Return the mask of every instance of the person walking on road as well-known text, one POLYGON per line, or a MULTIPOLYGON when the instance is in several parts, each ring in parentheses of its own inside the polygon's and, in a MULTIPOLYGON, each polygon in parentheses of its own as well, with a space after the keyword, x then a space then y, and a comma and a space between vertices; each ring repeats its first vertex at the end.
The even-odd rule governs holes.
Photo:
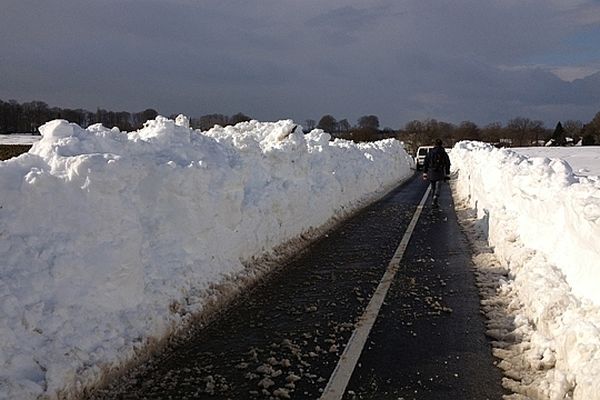
POLYGON ((425 159, 423 169, 423 179, 428 179, 431 184, 433 199, 433 205, 438 206, 439 189, 440 190, 439 182, 448 179, 450 172, 450 160, 448 155, 443 147, 441 139, 436 139, 435 145, 428 153, 425 159))

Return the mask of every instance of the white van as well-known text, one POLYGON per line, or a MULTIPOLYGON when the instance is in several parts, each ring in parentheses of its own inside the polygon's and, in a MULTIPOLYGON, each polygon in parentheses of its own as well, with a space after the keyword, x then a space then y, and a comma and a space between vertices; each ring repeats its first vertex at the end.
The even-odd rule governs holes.
POLYGON ((417 149, 417 151, 415 157, 415 161, 416 169, 419 170, 423 167, 426 156, 430 149, 431 149, 435 146, 422 146, 417 149))

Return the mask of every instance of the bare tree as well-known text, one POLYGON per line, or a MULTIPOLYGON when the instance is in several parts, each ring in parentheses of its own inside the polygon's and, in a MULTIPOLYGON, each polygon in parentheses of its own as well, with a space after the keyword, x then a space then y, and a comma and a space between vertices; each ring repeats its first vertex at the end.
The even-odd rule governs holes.
POLYGON ((378 130, 379 128, 379 120, 377 116, 373 115, 365 115, 367 116, 363 116, 358 119, 358 127, 364 129, 369 129, 378 130))
POLYGON ((343 120, 339 121, 338 126, 340 133, 349 133, 352 127, 348 120, 346 119, 341 119, 343 120))
POLYGON ((243 113, 239 112, 230 117, 228 122, 230 123, 228 124, 234 125, 238 123, 243 122, 251 121, 253 119, 243 113))
POLYGON ((332 116, 328 114, 329 115, 324 115, 319 121, 317 128, 324 130, 326 132, 331 133, 335 133, 337 130, 337 123, 336 119, 332 116))
POLYGON ((435 139, 442 139, 446 145, 450 145, 453 141, 453 135, 456 128, 453 124, 445 122, 441 122, 434 119, 428 119, 423 121, 415 120, 408 122, 405 126, 403 135, 405 143, 407 143, 410 148, 416 149, 416 147, 424 145, 430 145, 434 143, 435 139))
POLYGON ((566 137, 570 137, 576 142, 578 142, 582 135, 583 127, 583 122, 579 120, 567 120, 562 124, 566 137))
POLYGON ((504 130, 501 122, 494 122, 484 126, 481 130, 481 139, 485 141, 492 142, 500 142, 501 139, 504 139, 504 130))
POLYGON ((474 122, 468 121, 464 121, 459 124, 459 126, 455 128, 453 137, 459 140, 481 140, 481 133, 480 129, 474 122))
POLYGON ((444 122, 440 122, 435 119, 428 119, 424 121, 425 132, 422 139, 424 140, 423 144, 433 144, 436 139, 443 139, 446 141, 451 137, 452 133, 452 125, 448 123, 444 122))
POLYGON ((308 119, 306 120, 305 121, 305 127, 308 131, 312 131, 315 127, 316 125, 316 121, 312 119, 308 119))
POLYGON ((213 128, 215 125, 224 126, 228 125, 228 116, 221 114, 206 114, 208 115, 201 116, 199 120, 200 130, 207 130, 213 128))
POLYGON ((551 133, 546 128, 543 121, 539 120, 534 120, 533 123, 531 135, 531 139, 534 141, 536 146, 542 144, 549 139, 551 133))
POLYGON ((539 140, 545 135, 544 122, 537 120, 533 121, 528 118, 521 117, 517 117, 510 120, 507 125, 506 130, 515 141, 518 147, 526 144, 530 144, 534 140, 537 146, 539 140))

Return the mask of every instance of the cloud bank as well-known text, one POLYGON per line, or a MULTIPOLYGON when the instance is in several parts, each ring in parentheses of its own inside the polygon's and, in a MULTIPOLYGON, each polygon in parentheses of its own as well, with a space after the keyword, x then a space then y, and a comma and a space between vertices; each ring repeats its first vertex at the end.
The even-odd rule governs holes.
POLYGON ((377 114, 384 125, 396 128, 415 118, 436 118, 456 122, 468 119, 480 123, 499 121, 522 115, 552 123, 559 119, 591 119, 600 109, 600 57, 594 44, 600 37, 600 3, 596 1, 501 0, 405 1, 378 0, 371 2, 333 0, 328 2, 279 0, 235 2, 176 0, 98 0, 87 2, 69 0, 37 2, 9 0, 0 17, 0 98, 24 100, 40 99, 57 106, 140 110, 151 106, 166 114, 181 112, 196 116, 214 112, 229 114, 242 111, 264 121, 290 117, 300 122, 329 113, 353 122, 362 115, 377 114))

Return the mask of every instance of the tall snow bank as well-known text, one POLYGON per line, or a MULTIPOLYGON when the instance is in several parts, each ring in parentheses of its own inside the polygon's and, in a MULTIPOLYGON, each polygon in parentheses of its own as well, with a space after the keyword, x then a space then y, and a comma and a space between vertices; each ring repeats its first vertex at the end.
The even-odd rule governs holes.
POLYGON ((592 300, 596 305, 600 305, 600 292, 597 287, 600 280, 600 231, 600 181, 598 177, 575 177, 568 163, 560 159, 530 158, 505 149, 496 149, 492 146, 476 142, 460 142, 452 152, 454 164, 461 171, 458 186, 459 194, 468 198, 472 206, 476 207, 480 216, 486 214, 493 218, 501 213, 513 218, 519 239, 528 247, 542 252, 550 262, 559 267, 576 295, 592 300))
POLYGON ((291 120, 272 123, 248 122, 204 132, 191 130, 187 119, 179 116, 176 122, 159 116, 137 131, 128 133, 95 125, 85 129, 58 119, 39 128, 43 136, 27 154, 0 164, 0 266, 0 398, 34 398, 42 393, 53 397, 59 389, 67 393, 98 378, 104 365, 126 360, 147 339, 161 337, 184 319, 183 314, 201 309, 208 286, 243 271, 243 262, 318 226, 384 191, 411 174, 411 160, 397 140, 387 140, 366 144, 331 141, 329 135, 317 129, 306 135, 291 120))
POLYGON ((477 211, 480 222, 496 255, 510 270, 511 283, 504 282, 504 291, 516 293, 520 318, 515 319, 516 331, 528 332, 529 347, 525 356, 532 369, 542 370, 551 367, 542 378, 528 384, 521 381, 521 392, 537 394, 533 397, 557 399, 568 398, 587 400, 600 399, 600 314, 600 260, 600 179, 595 176, 575 178, 568 163, 560 159, 530 158, 511 151, 476 142, 459 142, 450 153, 453 167, 458 170, 456 193, 477 211))

